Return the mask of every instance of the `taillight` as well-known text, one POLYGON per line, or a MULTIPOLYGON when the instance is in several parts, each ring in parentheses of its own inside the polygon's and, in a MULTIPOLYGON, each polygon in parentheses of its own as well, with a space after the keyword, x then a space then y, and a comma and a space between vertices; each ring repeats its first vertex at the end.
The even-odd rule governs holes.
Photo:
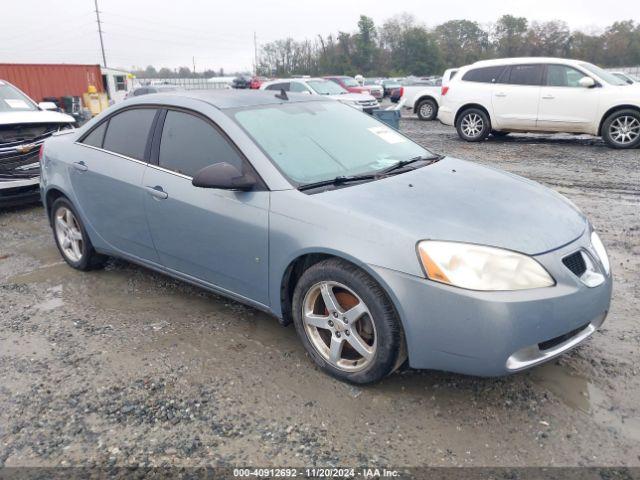
POLYGON ((403 97, 404 93, 404 88, 402 87, 400 87, 400 97, 403 97))
POLYGON ((447 86, 442 86, 441 90, 441 94, 442 96, 446 95, 449 90, 449 87, 447 86))
POLYGON ((38 157, 39 161, 42 161, 44 149, 44 142, 40 147, 38 157))

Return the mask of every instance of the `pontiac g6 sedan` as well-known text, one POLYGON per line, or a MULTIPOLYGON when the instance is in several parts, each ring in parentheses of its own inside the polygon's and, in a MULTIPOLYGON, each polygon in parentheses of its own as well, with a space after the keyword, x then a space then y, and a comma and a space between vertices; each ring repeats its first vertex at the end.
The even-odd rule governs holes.
POLYGON ((101 266, 107 256, 117 256, 272 313, 285 325, 292 321, 309 355, 322 369, 340 379, 358 383, 377 381, 408 360, 409 366, 485 376, 503 375, 540 364, 580 344, 602 324, 609 309, 612 281, 607 253, 592 225, 576 207, 559 194, 526 179, 455 158, 438 156, 367 115, 331 99, 286 93, 225 91, 216 93, 155 94, 133 99, 113 107, 78 130, 50 138, 41 152, 41 192, 57 245, 67 264, 82 271, 101 266))

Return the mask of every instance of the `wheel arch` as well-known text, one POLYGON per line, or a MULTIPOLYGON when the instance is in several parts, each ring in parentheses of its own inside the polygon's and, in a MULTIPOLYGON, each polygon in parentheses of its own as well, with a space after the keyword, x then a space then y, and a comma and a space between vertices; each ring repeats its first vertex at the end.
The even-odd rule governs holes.
POLYGON ((420 96, 414 101, 413 112, 413 113, 417 113, 419 104, 424 100, 428 99, 433 101, 436 105, 436 112, 439 108, 439 103, 435 97, 433 95, 429 94, 424 94, 420 96))
POLYGON ((59 198, 63 197, 69 199, 68 195, 61 189, 57 187, 51 187, 47 189, 47 190, 44 196, 44 205, 46 214, 50 224, 51 224, 51 208, 54 202, 59 198))
POLYGON ((454 125, 457 125, 457 122, 461 114, 465 111, 471 108, 481 109, 488 117, 491 124, 493 123, 491 116, 487 108, 482 105, 478 103, 469 103, 460 107, 457 111, 454 120, 454 125))
POLYGON ((605 112, 601 118, 598 128, 597 133, 598 137, 602 135, 602 128, 606 120, 609 116, 617 111, 622 110, 630 109, 640 113, 640 109, 637 105, 627 104, 621 104, 610 108, 605 112))
POLYGON ((401 310, 397 307, 398 300, 392 292, 384 280, 367 264, 349 255, 342 252, 320 249, 310 249, 303 252, 299 252, 289 261, 282 274, 280 283, 278 303, 280 310, 278 317, 280 322, 285 326, 293 322, 291 304, 292 306, 293 293, 298 281, 304 272, 313 265, 322 261, 333 258, 339 259, 349 263, 363 271, 379 284, 391 302, 402 325, 401 310))

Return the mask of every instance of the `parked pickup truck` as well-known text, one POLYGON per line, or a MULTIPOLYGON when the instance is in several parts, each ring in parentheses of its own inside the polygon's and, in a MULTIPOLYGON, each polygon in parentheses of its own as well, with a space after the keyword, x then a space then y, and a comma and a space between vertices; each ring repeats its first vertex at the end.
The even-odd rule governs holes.
POLYGON ((405 108, 410 109, 416 114, 420 120, 436 120, 440 103, 441 92, 455 75, 458 69, 449 69, 444 72, 441 85, 437 84, 441 82, 428 82, 411 85, 403 85, 403 95, 401 101, 405 108))
POLYGON ((72 127, 75 119, 69 115, 49 110, 55 108, 55 104, 48 102, 37 104, 17 88, 5 81, 0 80, 0 207, 35 201, 39 199, 39 178, 40 174, 39 151, 44 141, 54 133, 60 130, 72 127))

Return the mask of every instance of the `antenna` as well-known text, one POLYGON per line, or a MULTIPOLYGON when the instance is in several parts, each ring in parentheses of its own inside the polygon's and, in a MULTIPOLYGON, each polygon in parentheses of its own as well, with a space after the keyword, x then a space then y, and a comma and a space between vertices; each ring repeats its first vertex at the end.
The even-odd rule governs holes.
POLYGON ((106 69, 107 66, 103 38, 101 26, 101 22, 99 13, 98 4, 98 0, 94 0, 95 10, 97 18, 98 31, 99 35, 102 55, 103 60, 103 64, 106 69))
POLYGON ((275 97, 280 99, 283 100, 289 100, 289 99, 284 89, 285 88, 281 89, 280 93, 275 95, 275 97))

